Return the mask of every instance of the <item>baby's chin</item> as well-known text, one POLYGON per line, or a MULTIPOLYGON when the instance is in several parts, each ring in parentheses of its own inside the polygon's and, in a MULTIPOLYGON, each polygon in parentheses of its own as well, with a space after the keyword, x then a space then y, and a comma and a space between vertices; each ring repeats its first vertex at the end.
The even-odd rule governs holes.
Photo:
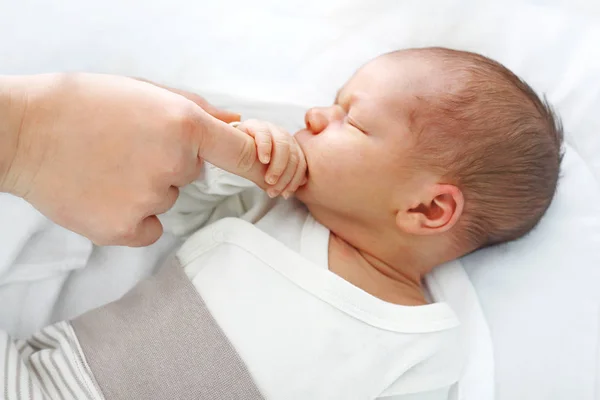
POLYGON ((308 180, 306 184, 298 188, 294 194, 295 198, 301 202, 307 205, 313 203, 315 203, 317 199, 315 197, 316 193, 314 191, 314 185, 311 181, 310 175, 308 176, 308 180))
POLYGON ((318 189, 318 184, 316 187, 311 181, 309 176, 308 182, 304 185, 298 188, 294 195, 296 199, 302 203, 310 210, 314 206, 318 205, 322 205, 324 200, 326 200, 322 198, 323 193, 318 189))

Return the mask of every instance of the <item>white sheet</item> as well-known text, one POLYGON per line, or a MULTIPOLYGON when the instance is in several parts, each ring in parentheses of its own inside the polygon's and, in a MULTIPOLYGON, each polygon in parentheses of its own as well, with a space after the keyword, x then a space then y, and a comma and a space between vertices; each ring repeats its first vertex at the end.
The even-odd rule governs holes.
POLYGON ((600 277, 600 204, 594 200, 600 198, 600 188, 584 160, 571 147, 565 155, 562 178, 558 195, 547 216, 533 233, 524 240, 477 252, 461 260, 478 292, 480 301, 489 322, 495 349, 498 399, 598 399, 599 378, 600 296, 598 289, 600 277))

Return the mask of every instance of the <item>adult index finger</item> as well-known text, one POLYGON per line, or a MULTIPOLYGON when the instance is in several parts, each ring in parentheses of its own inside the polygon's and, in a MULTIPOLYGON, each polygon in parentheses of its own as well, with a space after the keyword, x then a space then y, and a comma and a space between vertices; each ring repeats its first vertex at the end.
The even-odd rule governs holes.
POLYGON ((233 127, 210 115, 198 107, 195 123, 195 131, 198 148, 198 157, 220 168, 250 180, 265 189, 264 174, 267 166, 259 162, 254 138, 238 129, 233 127))

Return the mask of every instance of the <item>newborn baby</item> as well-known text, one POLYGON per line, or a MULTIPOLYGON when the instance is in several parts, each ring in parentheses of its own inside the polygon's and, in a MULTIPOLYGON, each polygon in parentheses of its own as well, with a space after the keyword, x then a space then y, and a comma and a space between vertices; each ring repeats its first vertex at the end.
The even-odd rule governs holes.
POLYGON ((461 358, 455 339, 456 316, 444 303, 428 304, 429 294, 422 280, 433 268, 480 248, 522 237, 537 224, 552 200, 557 184, 561 159, 562 128, 549 106, 537 97, 531 88, 500 64, 476 54, 439 48, 403 50, 381 56, 361 67, 338 92, 333 106, 309 109, 305 116, 306 128, 292 136, 267 122, 245 121, 237 127, 255 138, 259 162, 264 162, 268 196, 288 198, 295 190, 295 199, 272 200, 248 182, 210 166, 206 168, 204 178, 183 191, 173 212, 162 220, 180 234, 185 235, 209 224, 185 244, 178 257, 224 330, 270 398, 363 398, 437 391, 442 399, 460 374, 461 358), (239 218, 210 224, 228 215, 239 218), (253 321, 240 322, 240 312, 253 321))
POLYGON ((394 52, 377 58, 364 66, 340 89, 333 106, 309 109, 305 116, 306 128, 295 135, 296 146, 281 129, 260 121, 247 121, 238 127, 255 137, 259 159, 270 166, 265 180, 282 178, 268 191, 273 197, 282 192, 286 198, 297 188, 296 196, 316 220, 330 231, 328 246, 329 269, 369 293, 391 303, 413 305, 426 304, 421 284, 423 276, 436 266, 482 247, 520 238, 534 227, 550 204, 556 188, 561 157, 562 130, 549 105, 539 99, 530 87, 501 65, 480 55, 438 48, 427 48, 394 52), (308 179, 303 175, 306 164, 308 179))
POLYGON ((465 363, 456 313, 425 282, 434 268, 485 246, 517 239, 533 229, 548 207, 556 189, 561 159, 562 130, 550 107, 536 96, 532 89, 503 66, 478 54, 438 48, 402 50, 378 57, 359 69, 338 93, 333 105, 307 111, 305 128, 293 136, 267 122, 248 120, 236 126, 254 138, 260 178, 250 174, 240 177, 205 163, 200 180, 182 189, 174 209, 160 218, 168 230, 186 238, 173 263, 118 301, 66 323, 57 324, 12 347, 8 341, 4 357, 28 360, 9 370, 3 382, 16 390, 73 393, 73 398, 182 399, 242 398, 247 399, 449 399, 465 363))

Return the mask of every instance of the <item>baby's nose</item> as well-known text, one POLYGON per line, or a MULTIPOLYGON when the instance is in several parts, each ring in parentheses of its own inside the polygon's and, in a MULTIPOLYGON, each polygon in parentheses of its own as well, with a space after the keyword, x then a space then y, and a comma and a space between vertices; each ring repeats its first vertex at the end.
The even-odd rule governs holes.
POLYGON ((334 121, 343 119, 343 111, 341 107, 337 105, 327 107, 315 107, 308 110, 305 116, 305 123, 308 130, 315 134, 321 133, 330 123, 334 121))
POLYGON ((324 112, 323 113, 323 108, 319 107, 315 107, 308 110, 305 115, 305 120, 306 128, 314 134, 318 134, 324 130, 328 124, 328 122, 324 112))

